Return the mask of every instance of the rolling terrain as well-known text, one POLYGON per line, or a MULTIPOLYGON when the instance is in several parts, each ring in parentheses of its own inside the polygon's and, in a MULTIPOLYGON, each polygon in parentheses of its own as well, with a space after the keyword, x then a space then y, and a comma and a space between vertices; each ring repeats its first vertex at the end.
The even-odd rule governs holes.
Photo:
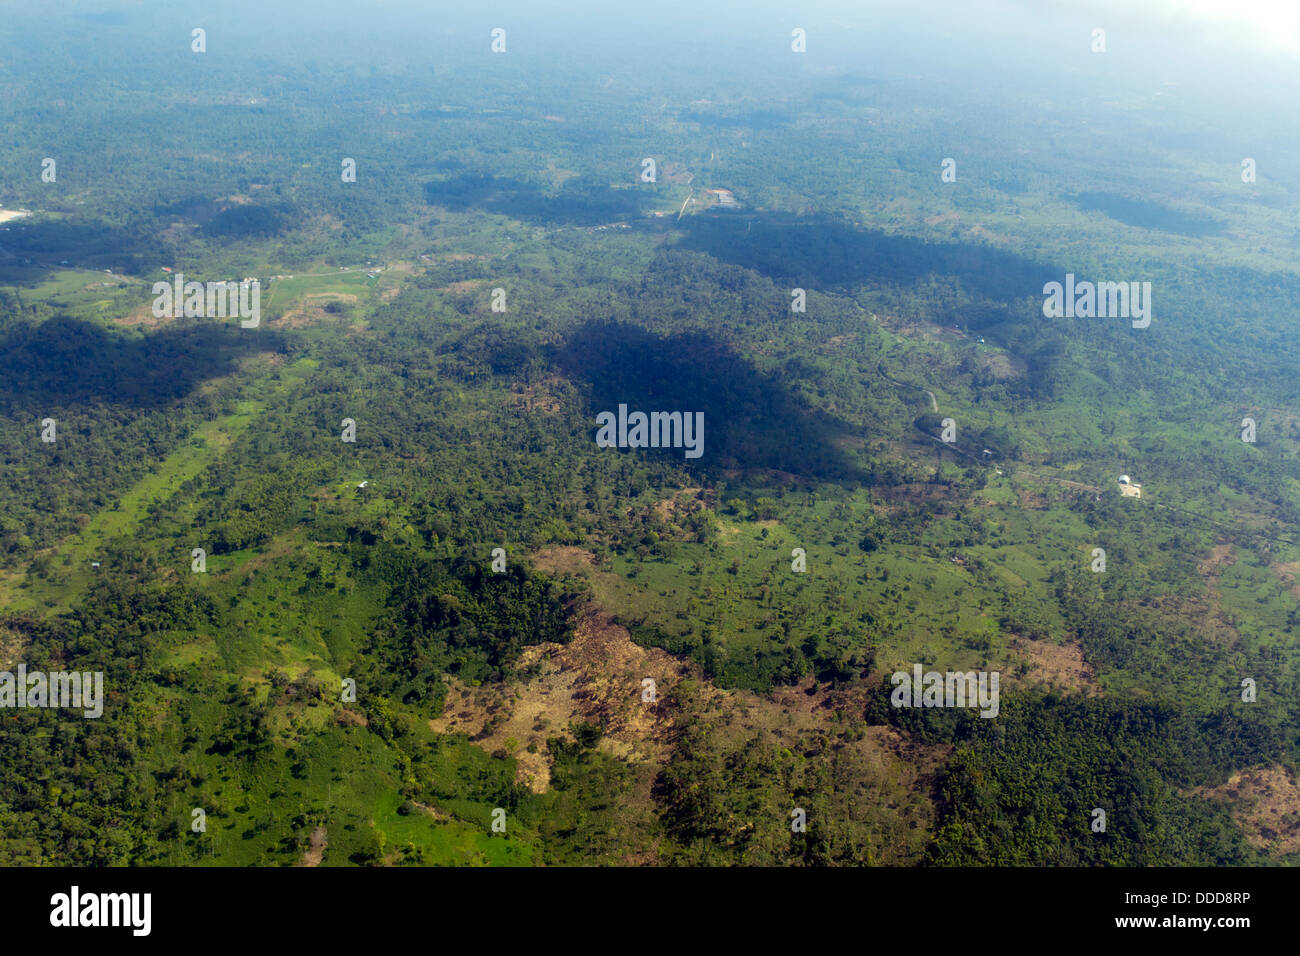
MULTIPOLYGON (((1300 862, 1300 418, 1293 314, 1300 296, 1294 172, 1266 162, 1295 146, 1289 126, 1255 132, 1264 175, 1245 183, 1234 139, 1271 100, 1189 142, 1191 96, 1155 101, 1147 78, 1082 54, 1023 98, 1014 75, 936 95, 934 75, 887 56, 862 67, 849 50, 794 59, 783 19, 772 50, 754 51, 762 19, 705 61, 656 23, 656 46, 602 47, 599 14, 574 35, 591 56, 557 74, 561 28, 521 16, 505 57, 492 57, 487 29, 457 20, 405 38, 393 14, 375 13, 383 69, 318 23, 297 55, 229 12, 213 16, 203 58, 179 41, 132 53, 144 13, 104 21, 18 14, 15 29, 72 31, 56 73, 34 45, 1 64, 0 203, 32 214, 3 222, 0 258, 0 667, 104 672, 104 717, 30 708, 0 715, 0 863, 39 865, 1250 865, 1300 862), (177 272, 200 282, 259 278, 261 321, 154 315, 152 286, 177 272), (913 669, 1001 674, 999 713, 891 706, 891 675, 913 669), (703 413, 704 451, 599 447, 597 415, 619 407, 703 413), (1043 286, 1066 276, 1152 284, 1152 319, 1045 317, 1043 286), (60 158, 56 181, 40 181, 43 157, 60 158), (1142 484, 1141 499, 1121 495, 1121 473, 1142 484)), ((167 11, 160 24, 185 39, 190 16, 167 11)))

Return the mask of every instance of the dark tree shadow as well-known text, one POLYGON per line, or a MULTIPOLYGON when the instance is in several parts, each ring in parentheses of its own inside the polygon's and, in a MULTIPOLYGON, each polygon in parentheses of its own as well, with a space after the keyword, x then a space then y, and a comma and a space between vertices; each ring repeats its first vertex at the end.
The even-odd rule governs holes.
POLYGON ((284 336, 268 329, 241 329, 236 321, 179 320, 177 324, 143 335, 113 332, 95 324, 59 316, 40 324, 21 323, 7 330, 0 342, 0 405, 24 409, 36 401, 57 405, 82 402, 123 405, 139 409, 161 408, 183 398, 203 381, 231 373, 242 359, 256 352, 280 349, 284 336))
POLYGON ((1099 212, 1110 218, 1130 226, 1195 237, 1219 236, 1225 233, 1224 224, 1207 215, 1175 209, 1158 203, 1101 191, 1084 191, 1072 197, 1072 201, 1084 212, 1099 212))
POLYGON ((521 181, 485 175, 466 174, 458 177, 425 183, 425 202, 455 211, 463 211, 475 208, 538 224, 597 225, 644 214, 642 200, 634 188, 621 189, 566 183, 555 196, 548 196, 535 187, 521 181))
POLYGON ((749 268, 791 287, 845 290, 867 284, 910 285, 932 276, 956 276, 968 292, 997 301, 1040 295, 1045 282, 1061 279, 1061 269, 1036 263, 1009 252, 977 244, 938 242, 862 229, 836 219, 765 213, 760 216, 695 216, 681 245, 733 264, 749 268))
POLYGON ((0 285, 34 286, 49 279, 51 270, 60 268, 65 259, 71 267, 85 269, 111 269, 119 274, 136 275, 153 275, 160 262, 166 261, 166 254, 157 242, 147 239, 143 234, 97 221, 81 223, 45 219, 29 224, 25 219, 7 222, 9 231, 0 230, 0 285))
POLYGON ((704 454, 698 459, 685 459, 681 450, 637 449, 636 454, 670 456, 705 474, 732 469, 770 469, 806 479, 860 481, 866 475, 840 447, 839 441, 858 432, 851 426, 813 408, 716 339, 695 332, 662 338, 635 326, 611 322, 590 322, 578 328, 556 354, 555 363, 570 380, 590 385, 593 441, 597 428, 595 417, 600 411, 616 412, 622 402, 630 411, 704 412, 704 454))

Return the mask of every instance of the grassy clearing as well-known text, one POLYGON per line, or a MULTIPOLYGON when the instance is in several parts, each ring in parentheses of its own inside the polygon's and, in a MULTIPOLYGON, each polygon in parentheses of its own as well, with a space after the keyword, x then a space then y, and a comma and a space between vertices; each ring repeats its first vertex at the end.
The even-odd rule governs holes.
MULTIPOLYGON (((106 545, 111 539, 129 537, 146 540, 151 509, 164 507, 173 494, 187 481, 195 477, 218 460, 259 415, 271 393, 285 391, 306 380, 316 364, 305 359, 280 370, 276 378, 253 384, 249 391, 264 397, 241 400, 236 412, 200 426, 187 444, 163 459, 153 471, 124 492, 115 503, 94 515, 82 530, 54 547, 50 563, 53 573, 45 578, 28 574, 11 574, 0 580, 0 597, 13 610, 44 608, 57 612, 67 610, 96 575, 113 573, 111 567, 91 568, 92 562, 100 560, 106 545)), ((176 558, 188 568, 189 550, 176 558)))

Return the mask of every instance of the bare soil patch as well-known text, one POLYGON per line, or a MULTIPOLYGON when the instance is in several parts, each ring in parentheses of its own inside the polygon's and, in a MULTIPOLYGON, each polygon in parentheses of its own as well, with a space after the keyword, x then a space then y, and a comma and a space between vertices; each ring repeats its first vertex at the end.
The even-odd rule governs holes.
MULTIPOLYGON (((1206 560, 1198 564, 1198 571, 1203 575, 1218 575, 1222 568, 1235 564, 1236 558, 1233 554, 1233 545, 1229 543, 1220 543, 1212 547, 1210 555, 1206 560)), ((1300 562, 1296 562, 1294 567, 1300 567, 1300 562)))
POLYGON ((1273 855, 1286 855, 1300 852, 1300 785, 1294 772, 1288 768, 1278 765, 1273 767, 1251 769, 1234 773, 1225 784, 1215 788, 1200 788, 1195 792, 1210 799, 1229 803, 1234 818, 1252 845, 1273 855))
POLYGON ((318 826, 313 829, 309 839, 309 847, 304 853, 300 865, 306 867, 317 867, 321 862, 328 843, 326 827, 318 826))
POLYGON ((566 574, 581 574, 594 568, 594 556, 588 551, 580 547, 572 546, 555 546, 540 550, 530 557, 530 561, 535 568, 549 575, 566 574))
MULTIPOLYGON (((546 643, 526 648, 516 666, 521 673, 534 672, 528 679, 474 687, 450 679, 442 717, 430 721, 431 728, 440 733, 464 733, 491 754, 502 750, 517 760, 517 780, 540 794, 549 788, 551 765, 547 738, 573 739, 569 727, 578 722, 604 727, 600 748, 630 762, 666 759, 669 735, 664 724, 672 722, 667 708, 642 701, 643 679, 654 679, 656 699, 661 698, 687 673, 687 667, 662 650, 637 646, 623 627, 614 623, 608 614, 592 608, 582 611, 568 644, 546 643)), ((573 560, 576 549, 564 549, 568 554, 555 560, 573 560)))
POLYGON ((339 709, 336 713, 335 718, 338 724, 342 726, 355 726, 368 727, 368 719, 362 714, 354 710, 345 707, 339 709))
POLYGON ((993 351, 994 352, 983 352, 978 356, 977 363, 978 368, 998 380, 1007 380, 1021 377, 1025 374, 1026 366, 1022 361, 1014 360, 1005 353, 993 351))
POLYGON ((828 761, 837 795, 851 806, 870 807, 879 814, 879 841, 873 852, 875 864, 914 863, 934 821, 934 806, 930 797, 937 772, 952 751, 949 745, 921 745, 886 726, 862 726, 861 719, 871 684, 835 689, 816 685, 811 678, 796 687, 779 687, 767 696, 745 691, 724 691, 705 684, 701 690, 711 727, 710 736, 725 753, 766 740, 809 761, 828 761))
POLYGON ((357 295, 350 293, 326 292, 305 294, 294 308, 288 310, 279 318, 270 323, 278 327, 298 328, 315 324, 335 318, 325 307, 332 302, 339 302, 354 305, 359 301, 357 295))
POLYGON ((1085 662, 1081 645, 1071 643, 1058 644, 1015 637, 1011 642, 1012 649, 1023 655, 1029 667, 1028 673, 1021 679, 1025 684, 1040 685, 1086 696, 1096 696, 1101 692, 1093 669, 1085 662))
POLYGON ((131 310, 127 315, 113 318, 114 323, 123 326, 141 326, 152 328, 178 321, 169 315, 159 318, 154 315, 152 309, 152 298, 149 301, 131 310))
POLYGON ((473 280, 465 280, 453 282, 444 287, 440 287, 439 291, 448 292, 461 295, 468 294, 481 287, 488 284, 489 280, 485 279, 475 279, 473 280))
MULTIPOLYGON (((880 822, 870 859, 877 864, 916 862, 934 821, 933 785, 951 747, 919 745, 892 728, 867 726, 863 719, 871 683, 834 687, 808 679, 798 686, 781 687, 768 694, 717 688, 693 661, 640 645, 598 605, 577 611, 573 637, 568 644, 549 643, 527 648, 518 663, 519 680, 474 687, 450 679, 442 716, 429 722, 437 733, 463 733, 489 753, 507 753, 517 760, 517 779, 538 793, 549 789, 552 764, 548 740, 572 740, 572 727, 583 722, 603 728, 598 748, 635 768, 635 782, 624 798, 632 812, 650 820, 655 806, 654 783, 679 743, 682 717, 706 723, 708 746, 723 761, 752 747, 772 747, 827 766, 838 798, 849 813, 869 813, 880 822), (644 678, 654 680, 654 704, 642 700, 644 678)), ((531 555, 531 565, 547 573, 600 577, 591 553, 580 547, 552 546, 531 555)), ((654 848, 646 846, 627 863, 656 863, 654 848)), ((682 489, 666 502, 693 500, 699 489, 682 489)))
POLYGON ((703 489, 699 487, 688 487, 675 492, 669 497, 661 500, 654 505, 654 512, 665 522, 670 521, 674 513, 688 514, 704 506, 699 501, 699 497, 703 489))
POLYGON ((1282 582, 1290 588, 1291 592, 1295 597, 1300 598, 1300 561, 1295 562, 1279 563, 1272 565, 1273 570, 1277 573, 1282 582))
POLYGON ((0 670, 12 670, 15 664, 21 657, 22 652, 27 643, 26 637, 20 633, 8 628, 0 627, 0 670))

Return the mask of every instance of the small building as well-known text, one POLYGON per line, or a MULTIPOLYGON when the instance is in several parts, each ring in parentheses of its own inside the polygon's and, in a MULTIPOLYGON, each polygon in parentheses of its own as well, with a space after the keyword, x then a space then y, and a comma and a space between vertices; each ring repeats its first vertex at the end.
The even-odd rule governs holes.
POLYGON ((360 483, 357 486, 358 489, 365 489, 368 485, 368 480, 365 480, 360 483))
POLYGON ((1126 474, 1119 476, 1118 483, 1121 495, 1127 497, 1141 498, 1141 484, 1134 483, 1129 475, 1126 474))
POLYGON ((100 569, 102 563, 95 561, 91 563, 92 569, 100 569))

